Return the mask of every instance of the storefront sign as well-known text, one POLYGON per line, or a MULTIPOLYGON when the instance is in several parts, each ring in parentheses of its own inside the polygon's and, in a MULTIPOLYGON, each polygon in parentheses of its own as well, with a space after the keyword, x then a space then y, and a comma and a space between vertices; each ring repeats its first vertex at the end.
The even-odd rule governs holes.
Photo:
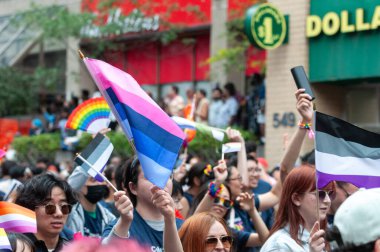
POLYGON ((287 32, 286 20, 285 20, 284 16, 277 8, 270 4, 260 4, 252 6, 246 13, 245 26, 245 32, 249 39, 251 43, 263 49, 274 49, 280 46, 284 42, 287 32))
POLYGON ((375 10, 372 17, 368 17, 368 15, 363 8, 359 8, 353 11, 343 10, 339 13, 334 12, 330 12, 326 13, 323 17, 316 15, 311 15, 307 17, 307 21, 306 28, 307 37, 316 37, 322 33, 325 35, 330 36, 334 35, 338 33, 349 33, 362 31, 375 30, 379 28, 380 24, 380 6, 376 6, 375 10))
POLYGON ((306 35, 309 39, 309 78, 311 82, 330 82, 346 84, 352 84, 356 83, 380 78, 380 50, 378 50, 380 42, 380 0, 310 0, 310 14, 307 18, 306 24, 306 35))

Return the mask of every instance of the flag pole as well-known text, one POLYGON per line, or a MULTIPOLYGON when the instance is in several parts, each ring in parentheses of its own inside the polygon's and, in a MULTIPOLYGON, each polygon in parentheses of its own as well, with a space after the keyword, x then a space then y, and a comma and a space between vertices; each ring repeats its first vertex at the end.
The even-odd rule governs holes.
MULTIPOLYGON (((319 215, 320 217, 319 208, 319 197, 318 182, 318 178, 317 173, 315 173, 315 177, 316 195, 316 203, 317 201, 316 208, 316 215, 318 223, 320 224, 320 222, 319 215)), ((313 126, 315 131, 316 119, 316 106, 314 102, 313 104, 313 111, 314 109, 313 117, 313 121, 312 128, 313 126)), ((316 146, 316 141, 314 138, 314 142, 316 146)), ((316 147, 315 145, 315 149, 316 151, 316 147)), ((319 224, 319 228, 320 230, 320 226, 319 224)), ((310 130, 312 130, 311 128, 310 130)))
POLYGON ((115 191, 116 193, 118 190, 105 176, 96 169, 94 168, 92 164, 91 164, 78 153, 77 152, 76 157, 77 157, 93 169, 97 174, 101 176, 103 180, 107 182, 115 191))
POLYGON ((221 160, 224 160, 224 152, 222 150, 222 155, 221 160))

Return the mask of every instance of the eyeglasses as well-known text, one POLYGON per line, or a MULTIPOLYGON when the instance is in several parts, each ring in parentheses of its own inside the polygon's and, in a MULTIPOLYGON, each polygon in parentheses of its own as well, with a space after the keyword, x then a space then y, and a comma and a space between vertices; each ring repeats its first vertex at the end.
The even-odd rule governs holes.
POLYGON ((233 240, 231 236, 220 236, 219 238, 217 237, 208 237, 206 240, 206 250, 210 251, 214 249, 217 245, 219 240, 221 242, 224 248, 230 248, 233 240))
POLYGON ((249 172, 253 172, 260 173, 262 172, 262 169, 258 168, 247 168, 248 173, 249 172))
MULTIPOLYGON (((334 199, 335 197, 335 191, 329 190, 330 191, 319 190, 318 193, 320 202, 321 200, 322 202, 325 198, 327 194, 328 195, 330 199, 334 199)), ((309 192, 315 194, 315 190, 314 192, 309 192)))
MULTIPOLYGON (((45 208, 45 212, 47 215, 51 215, 55 214, 57 209, 57 205, 53 204, 48 204, 44 206, 41 206, 45 208)), ((62 214, 66 215, 70 213, 72 208, 72 206, 68 204, 61 204, 63 205, 58 205, 62 214)))
POLYGON ((232 207, 233 205, 233 201, 226 199, 225 199, 221 197, 215 197, 214 200, 214 204, 220 205, 228 209, 232 207))
POLYGON ((239 180, 241 183, 242 179, 242 177, 240 174, 238 177, 234 178, 229 178, 228 181, 239 180))

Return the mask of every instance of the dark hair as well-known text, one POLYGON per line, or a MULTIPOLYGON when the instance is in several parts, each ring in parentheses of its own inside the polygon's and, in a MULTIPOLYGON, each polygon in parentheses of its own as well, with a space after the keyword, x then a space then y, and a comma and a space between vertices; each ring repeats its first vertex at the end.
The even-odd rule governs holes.
POLYGON ((7 233, 7 235, 8 238, 12 249, 12 251, 17 251, 18 247, 17 246, 17 241, 21 241, 22 245, 23 245, 22 250, 23 251, 24 251, 25 245, 33 252, 37 250, 36 249, 33 243, 26 235, 20 233, 16 233, 11 232, 7 233))
POLYGON ((212 91, 212 92, 217 91, 221 93, 223 93, 222 89, 219 87, 215 87, 212 91))
POLYGON ((18 165, 16 165, 12 167, 9 171, 9 175, 10 175, 12 179, 18 179, 18 180, 24 177, 26 168, 22 166, 18 165))
POLYGON ((360 245, 348 244, 344 245, 343 242, 339 229, 335 226, 333 226, 333 227, 327 230, 326 233, 326 240, 330 242, 330 244, 332 244, 336 243, 337 247, 332 250, 334 252, 354 252, 358 251, 365 252, 373 252, 375 247, 375 244, 376 240, 365 244, 360 245))
POLYGON ((130 159, 125 163, 125 170, 123 178, 124 178, 123 186, 125 187, 128 193, 128 195, 135 208, 137 205, 137 197, 131 191, 129 185, 130 182, 136 186, 138 185, 138 177, 141 171, 141 168, 140 163, 137 157, 134 157, 130 159))
POLYGON ((206 97, 207 96, 207 92, 203 89, 199 89, 199 91, 202 95, 206 97))
POLYGON ((258 160, 253 156, 251 155, 247 155, 247 162, 249 160, 253 161, 257 164, 258 164, 258 160))
POLYGON ((172 179, 173 186, 172 191, 172 196, 175 196, 179 194, 179 195, 183 196, 184 193, 182 188, 181 184, 174 179, 172 179))
POLYGON ((1 166, 1 175, 4 176, 8 176, 9 174, 9 172, 12 167, 17 165, 17 163, 13 161, 7 160, 3 162, 1 166))
POLYGON ((256 152, 257 150, 257 144, 253 141, 248 141, 245 143, 246 151, 247 154, 252 152, 256 152))
POLYGON ((19 189, 15 203, 34 211, 36 207, 45 204, 50 196, 52 191, 54 187, 58 187, 64 191, 66 198, 67 203, 71 205, 76 204, 78 198, 77 194, 66 181, 63 180, 52 174, 45 174, 39 175, 34 177, 25 183, 25 185, 19 189))
POLYGON ((114 174, 114 176, 116 187, 119 190, 124 190, 123 186, 124 176, 125 171, 126 167, 125 165, 118 165, 120 166, 116 167, 114 174))
POLYGON ((236 92, 236 89, 234 84, 235 83, 229 82, 224 85, 224 89, 226 89, 230 96, 235 96, 236 92))
POLYGON ((177 86, 172 86, 172 90, 177 94, 178 94, 179 90, 177 86))
POLYGON ((200 182, 201 185, 205 183, 208 179, 206 175, 204 174, 204 170, 206 167, 207 166, 206 163, 202 162, 198 162, 191 167, 187 175, 187 182, 186 184, 191 187, 192 186, 194 186, 194 178, 199 178, 200 182))
POLYGON ((315 153, 314 148, 313 150, 307 153, 300 158, 302 162, 307 164, 314 165, 315 165, 315 153))

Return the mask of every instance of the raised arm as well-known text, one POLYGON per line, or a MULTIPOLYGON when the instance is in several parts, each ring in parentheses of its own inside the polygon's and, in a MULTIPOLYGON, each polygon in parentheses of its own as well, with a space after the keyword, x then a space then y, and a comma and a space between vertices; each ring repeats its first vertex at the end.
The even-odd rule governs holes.
MULTIPOLYGON (((285 151, 284 155, 280 164, 281 176, 281 181, 283 182, 288 174, 292 170, 300 152, 304 138, 308 131, 304 128, 298 127, 287 147, 285 151)), ((313 110, 313 106, 311 101, 311 97, 305 93, 305 89, 298 89, 295 94, 297 101, 296 106, 299 113, 301 117, 301 124, 309 124, 312 122, 313 110)))
POLYGON ((246 193, 242 193, 237 197, 237 201, 239 202, 241 208, 247 211, 253 223, 254 227, 257 232, 258 233, 251 233, 246 243, 246 247, 254 247, 262 245, 268 237, 269 235, 269 231, 267 227, 261 217, 259 213, 254 205, 253 194, 246 193))
POLYGON ((164 217, 164 223, 165 223, 163 239, 164 251, 169 252, 183 252, 182 245, 177 231, 174 202, 172 198, 169 193, 155 186, 151 189, 152 193, 152 202, 158 209, 164 217))
MULTIPOLYGON (((226 165, 224 160, 219 160, 219 165, 214 167, 213 170, 215 176, 215 180, 211 183, 214 183, 214 188, 218 188, 224 183, 226 179, 228 174, 226 165)), ((203 212, 206 212, 210 210, 213 204, 213 197, 209 194, 212 194, 213 192, 210 193, 210 189, 209 192, 205 194, 205 195, 202 200, 199 204, 194 213, 195 214, 203 212)))
POLYGON ((233 141, 241 143, 241 149, 238 153, 237 168, 239 172, 240 176, 241 175, 243 179, 242 183, 245 188, 248 184, 248 180, 247 163, 247 158, 245 145, 245 141, 240 132, 240 131, 234 129, 228 128, 227 127, 226 131, 228 138, 233 141))

